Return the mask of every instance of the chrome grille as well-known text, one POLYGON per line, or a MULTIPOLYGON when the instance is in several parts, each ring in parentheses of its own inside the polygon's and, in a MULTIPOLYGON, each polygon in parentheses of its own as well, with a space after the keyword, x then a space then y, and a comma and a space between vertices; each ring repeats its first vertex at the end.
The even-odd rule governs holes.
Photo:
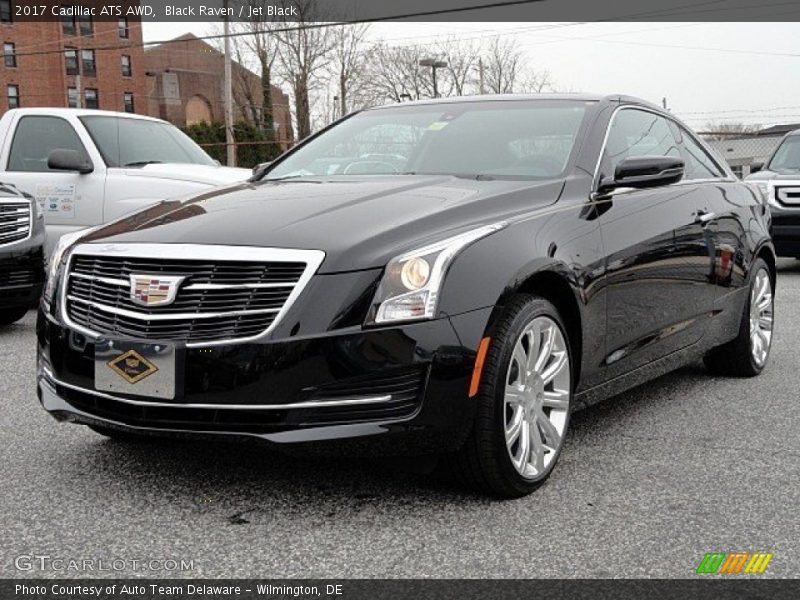
POLYGON ((35 274, 33 268, 25 269, 5 269, 0 266, 0 289, 5 288, 28 287, 33 285, 35 280, 35 274))
POLYGON ((31 203, 25 200, 14 200, 0 199, 0 246, 20 241, 26 239, 30 236, 31 228, 31 203))
POLYGON ((67 323, 92 335, 163 341, 181 341, 193 346, 252 339, 268 332, 280 319, 321 263, 324 253, 317 251, 221 246, 201 246, 178 244, 83 244, 71 253, 65 281, 62 287, 62 299, 67 323), (142 306, 131 299, 131 275, 162 276, 180 276, 184 278, 172 303, 160 306, 142 306))
POLYGON ((776 198, 781 204, 789 206, 800 206, 800 186, 775 186, 775 194, 776 198))

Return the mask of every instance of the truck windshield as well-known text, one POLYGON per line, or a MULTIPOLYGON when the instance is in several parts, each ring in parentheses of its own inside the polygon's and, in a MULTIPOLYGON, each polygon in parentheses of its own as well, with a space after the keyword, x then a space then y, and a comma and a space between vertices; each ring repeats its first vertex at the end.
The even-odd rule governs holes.
POLYGON ((208 165, 212 166, 216 164, 201 147, 185 134, 172 125, 157 121, 109 116, 86 116, 81 119, 94 141, 108 167, 142 166, 154 163, 174 163, 208 165))
POLYGON ((404 106, 400 105, 361 112, 334 126, 288 156, 266 173, 266 179, 312 176, 326 176, 409 174, 429 174, 473 177, 543 179, 561 176, 566 169, 589 102, 573 100, 522 100, 471 102, 404 106))
POLYGON ((800 171, 800 135, 793 135, 784 139, 784 140, 775 153, 768 166, 770 170, 778 172, 795 172, 800 171))

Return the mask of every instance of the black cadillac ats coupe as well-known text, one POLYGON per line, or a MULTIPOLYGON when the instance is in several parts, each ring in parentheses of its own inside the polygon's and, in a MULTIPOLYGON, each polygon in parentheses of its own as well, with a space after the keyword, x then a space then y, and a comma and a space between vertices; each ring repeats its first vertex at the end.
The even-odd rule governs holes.
POLYGON ((738 181, 723 162, 678 119, 634 97, 548 96, 490 96, 418 102, 366 110, 346 117, 255 172, 251 180, 182 200, 167 201, 102 227, 62 239, 51 261, 38 322, 38 391, 42 406, 58 420, 84 424, 112 438, 170 435, 260 439, 280 445, 336 445, 337 451, 438 455, 470 484, 496 496, 520 496, 538 487, 554 469, 567 434, 571 412, 702 357, 711 372, 755 377, 767 364, 772 339, 775 256, 769 233, 769 210, 760 188, 738 181))

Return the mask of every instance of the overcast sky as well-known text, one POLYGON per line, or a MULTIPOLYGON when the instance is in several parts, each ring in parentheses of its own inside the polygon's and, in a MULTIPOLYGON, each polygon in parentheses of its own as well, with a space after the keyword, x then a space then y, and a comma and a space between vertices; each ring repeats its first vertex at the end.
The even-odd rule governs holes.
MULTIPOLYGON (((557 90, 570 92, 623 93, 638 96, 659 104, 665 96, 669 108, 697 130, 709 121, 724 122, 740 121, 765 125, 790 122, 800 123, 800 23, 517 23, 382 23, 371 26, 370 37, 396 44, 432 43, 440 36, 471 39, 514 36, 534 66, 549 71, 557 90)), ((212 31, 212 25, 201 23, 144 23, 144 41, 168 39, 189 32, 201 35, 212 31)))

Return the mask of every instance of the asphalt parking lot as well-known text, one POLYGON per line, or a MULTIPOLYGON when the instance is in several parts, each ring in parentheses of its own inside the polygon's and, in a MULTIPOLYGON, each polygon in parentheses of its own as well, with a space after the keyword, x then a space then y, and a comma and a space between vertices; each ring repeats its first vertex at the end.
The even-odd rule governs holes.
MULTIPOLYGON (((781 260, 777 294, 777 325, 770 365, 759 379, 710 378, 697 363, 574 416, 565 452, 551 480, 535 494, 521 500, 498 502, 473 495, 438 479, 415 472, 411 465, 356 460, 288 457, 260 447, 179 442, 131 444, 110 441, 82 427, 57 423, 39 408, 35 392, 34 313, 0 334, 0 450, 3 471, 0 489, 0 577, 78 575, 73 572, 16 570, 15 557, 31 554, 72 559, 192 559, 194 570, 169 576, 256 577, 690 577, 706 551, 769 551, 775 554, 764 577, 800 577, 800 432, 798 340, 800 336, 800 261, 781 260)), ((163 576, 167 573, 125 570, 98 574, 109 576, 163 576)))

